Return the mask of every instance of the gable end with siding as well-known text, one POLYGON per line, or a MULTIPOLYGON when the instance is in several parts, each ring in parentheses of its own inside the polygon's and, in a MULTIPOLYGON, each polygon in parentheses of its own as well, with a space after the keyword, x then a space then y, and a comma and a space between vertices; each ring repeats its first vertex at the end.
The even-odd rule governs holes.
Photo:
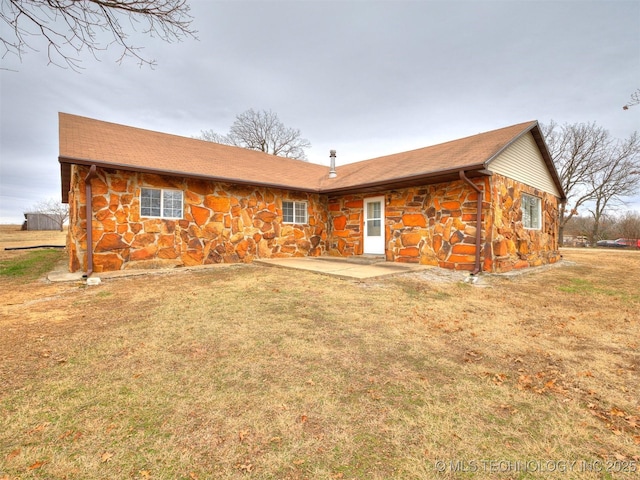
POLYGON ((559 192, 535 140, 531 132, 527 132, 511 144, 488 164, 488 169, 492 172, 496 173, 556 196, 561 197, 559 192))

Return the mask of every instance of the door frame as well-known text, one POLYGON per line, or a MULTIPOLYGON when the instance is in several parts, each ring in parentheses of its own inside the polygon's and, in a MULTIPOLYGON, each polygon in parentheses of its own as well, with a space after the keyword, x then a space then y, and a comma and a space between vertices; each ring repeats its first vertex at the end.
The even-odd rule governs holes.
POLYGON ((363 254, 374 255, 384 255, 386 252, 386 245, 385 206, 385 196, 376 196, 363 199, 363 254), (373 203, 376 202, 380 202, 380 220, 381 236, 369 237, 368 234, 368 218, 367 214, 368 210, 368 203, 373 203))

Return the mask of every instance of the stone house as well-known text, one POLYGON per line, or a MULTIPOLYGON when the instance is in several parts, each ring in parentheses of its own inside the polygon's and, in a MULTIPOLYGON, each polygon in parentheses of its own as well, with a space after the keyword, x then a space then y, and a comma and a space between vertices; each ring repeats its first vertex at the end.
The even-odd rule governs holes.
POLYGON ((334 256, 380 255, 390 262, 418 263, 474 272, 500 272, 558 261, 558 206, 565 196, 537 122, 528 122, 429 147, 331 168, 245 149, 59 113, 61 182, 63 202, 70 204, 68 245, 70 271, 98 272, 125 269, 244 262, 258 258, 329 255, 334 256))

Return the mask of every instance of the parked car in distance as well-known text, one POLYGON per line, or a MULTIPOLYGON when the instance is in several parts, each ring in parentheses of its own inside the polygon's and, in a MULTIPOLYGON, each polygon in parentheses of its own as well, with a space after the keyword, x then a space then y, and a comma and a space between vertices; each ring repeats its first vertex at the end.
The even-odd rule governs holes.
POLYGON ((615 241, 628 247, 636 248, 640 248, 640 239, 630 239, 620 238, 616 240, 615 241))
POLYGON ((601 240, 595 243, 599 247, 622 248, 640 248, 640 240, 636 240, 620 238, 615 240, 601 240))
POLYGON ((595 243, 599 247, 621 248, 625 248, 628 246, 624 243, 619 242, 616 240, 601 240, 595 243))

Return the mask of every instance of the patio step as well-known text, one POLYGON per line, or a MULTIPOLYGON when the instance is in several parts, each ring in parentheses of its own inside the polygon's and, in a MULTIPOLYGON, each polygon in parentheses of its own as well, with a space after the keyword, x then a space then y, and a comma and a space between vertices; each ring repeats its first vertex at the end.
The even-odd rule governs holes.
POLYGON ((359 256, 341 257, 330 256, 326 256, 314 257, 319 260, 334 261, 341 261, 346 263, 350 263, 366 265, 371 265, 386 262, 386 259, 384 255, 357 255, 359 256))

